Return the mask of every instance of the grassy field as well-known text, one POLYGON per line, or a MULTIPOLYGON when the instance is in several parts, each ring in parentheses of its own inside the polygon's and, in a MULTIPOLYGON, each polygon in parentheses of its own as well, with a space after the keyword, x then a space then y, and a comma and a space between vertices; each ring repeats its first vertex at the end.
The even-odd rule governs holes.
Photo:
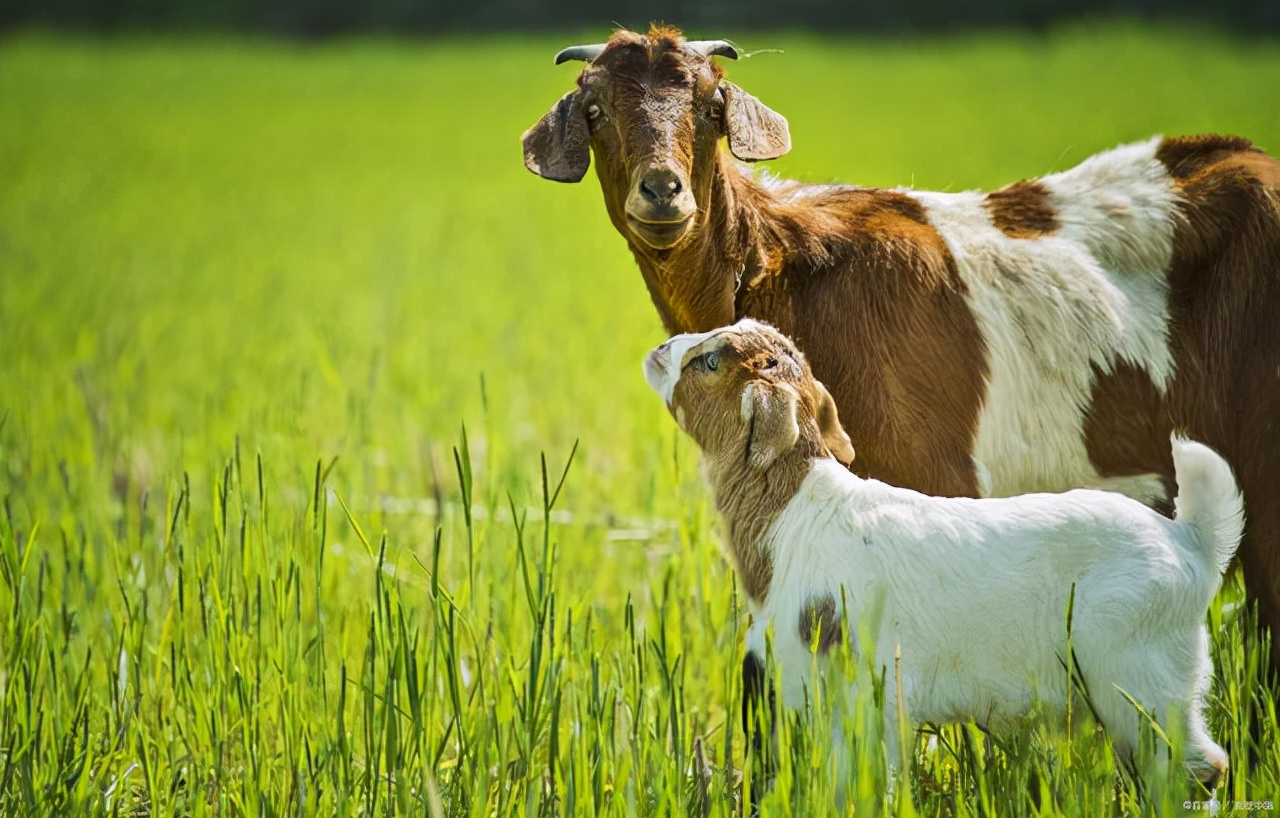
MULTIPOLYGON (((640 377, 640 355, 663 334, 624 243, 609 226, 594 177, 575 187, 539 181, 522 169, 517 137, 572 85, 575 68, 550 65, 556 48, 601 32, 563 37, 293 45, 245 39, 76 39, 29 34, 0 42, 0 815, 736 815, 743 740, 736 723, 743 612, 696 469, 696 454, 640 377)), ((1155 133, 1235 132, 1280 151, 1280 43, 1114 24, 1070 27, 1045 34, 881 41, 752 34, 739 38, 747 49, 783 48, 728 67, 735 80, 790 118, 795 151, 773 167, 798 178, 946 189, 989 186, 1066 167, 1097 150, 1155 133)), ((1066 731, 1037 728, 1017 747, 988 751, 972 726, 921 737, 903 783, 887 788, 877 747, 863 737, 876 703, 863 697, 842 713, 853 745, 846 808, 861 815, 1154 815, 1180 811, 1191 790, 1154 755, 1141 787, 1123 776, 1085 718, 1066 731)), ((1236 763, 1221 799, 1280 803, 1275 691, 1259 684, 1260 647, 1240 620, 1234 584, 1211 613, 1218 665, 1210 722, 1236 763)), ((762 814, 835 814, 821 718, 783 727, 781 767, 762 814)))

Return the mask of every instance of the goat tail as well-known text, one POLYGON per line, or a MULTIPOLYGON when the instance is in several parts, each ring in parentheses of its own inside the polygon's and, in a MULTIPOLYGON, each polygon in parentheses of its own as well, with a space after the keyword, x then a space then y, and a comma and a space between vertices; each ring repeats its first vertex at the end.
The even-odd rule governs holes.
POLYGON ((1230 467, 1222 457, 1207 446, 1175 434, 1171 438, 1173 459, 1178 490, 1174 503, 1177 521, 1196 529, 1201 552, 1207 566, 1223 574, 1235 553, 1244 529, 1244 508, 1243 499, 1230 467))

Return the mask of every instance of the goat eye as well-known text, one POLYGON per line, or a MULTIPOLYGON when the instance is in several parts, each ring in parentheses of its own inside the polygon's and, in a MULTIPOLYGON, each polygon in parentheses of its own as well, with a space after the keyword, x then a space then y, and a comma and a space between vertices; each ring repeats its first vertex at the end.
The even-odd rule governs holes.
POLYGON ((599 118, 602 112, 600 105, 592 103, 587 106, 586 113, 588 119, 595 120, 599 118))
POLYGON ((771 369, 776 367, 778 363, 777 359, 773 357, 768 357, 765 363, 765 369, 771 369))
POLYGON ((705 353, 704 360, 704 365, 707 371, 712 372, 717 371, 719 363, 718 355, 713 352, 705 353))

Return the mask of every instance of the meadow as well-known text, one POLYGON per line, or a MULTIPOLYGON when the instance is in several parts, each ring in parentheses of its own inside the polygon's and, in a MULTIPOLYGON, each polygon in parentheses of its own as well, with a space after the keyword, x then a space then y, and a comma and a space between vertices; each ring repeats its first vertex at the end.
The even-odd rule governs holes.
MULTIPOLYGON (((738 715, 743 609, 697 469, 697 456, 640 377, 641 355, 664 336, 624 242, 609 225, 593 174, 576 187, 543 182, 523 170, 517 138, 571 86, 576 68, 550 64, 556 49, 606 32, 553 37, 454 38, 425 43, 363 38, 311 45, 217 36, 86 38, 29 32, 0 42, 0 811, 5 816, 352 816, 739 815, 745 759, 738 715)), ((751 33, 737 38, 745 49, 776 49, 726 67, 731 78, 790 119, 795 149, 771 168, 799 178, 951 190, 992 186, 1070 166, 1097 150, 1157 133, 1233 132, 1280 152, 1280 42, 1118 22, 1015 33, 882 40, 751 33)), ((1120 773, 1082 703, 1069 729, 1035 726, 1017 747, 988 747, 973 725, 920 735, 899 786, 887 787, 879 748, 861 736, 877 705, 870 694, 850 706, 815 695, 813 720, 782 721, 777 777, 761 815, 837 815, 821 722, 834 710, 853 738, 844 811, 865 815, 1160 815, 1199 810, 1157 733, 1141 776, 1120 773)), ((1218 794, 1228 814, 1273 814, 1280 797, 1275 689, 1261 683, 1262 653, 1232 580, 1210 613, 1217 665, 1209 722, 1236 765, 1218 794)))

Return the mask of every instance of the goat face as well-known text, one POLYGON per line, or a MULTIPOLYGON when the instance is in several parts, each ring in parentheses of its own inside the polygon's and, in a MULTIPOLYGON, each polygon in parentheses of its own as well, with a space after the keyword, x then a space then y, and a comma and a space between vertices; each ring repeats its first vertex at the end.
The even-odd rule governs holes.
POLYGON ((793 450, 802 449, 806 456, 833 456, 848 466, 854 456, 852 444, 841 426, 831 394, 814 377, 804 356, 787 337, 771 326, 745 318, 734 325, 704 333, 678 335, 651 351, 644 362, 645 379, 662 397, 678 422, 710 460, 735 459, 754 469, 764 469, 793 450))
POLYGON ((620 30, 605 44, 572 47, 561 52, 556 62, 581 58, 588 63, 578 78, 578 88, 565 96, 522 137, 527 169, 553 181, 576 182, 584 176, 594 150, 599 176, 614 225, 635 244, 658 250, 672 249, 691 233, 700 210, 705 214, 712 185, 717 141, 727 135, 732 153, 745 161, 776 158, 790 149, 786 120, 726 80, 710 58, 715 55, 736 58, 736 49, 722 41, 686 41, 675 29, 652 28, 647 36, 620 30))

